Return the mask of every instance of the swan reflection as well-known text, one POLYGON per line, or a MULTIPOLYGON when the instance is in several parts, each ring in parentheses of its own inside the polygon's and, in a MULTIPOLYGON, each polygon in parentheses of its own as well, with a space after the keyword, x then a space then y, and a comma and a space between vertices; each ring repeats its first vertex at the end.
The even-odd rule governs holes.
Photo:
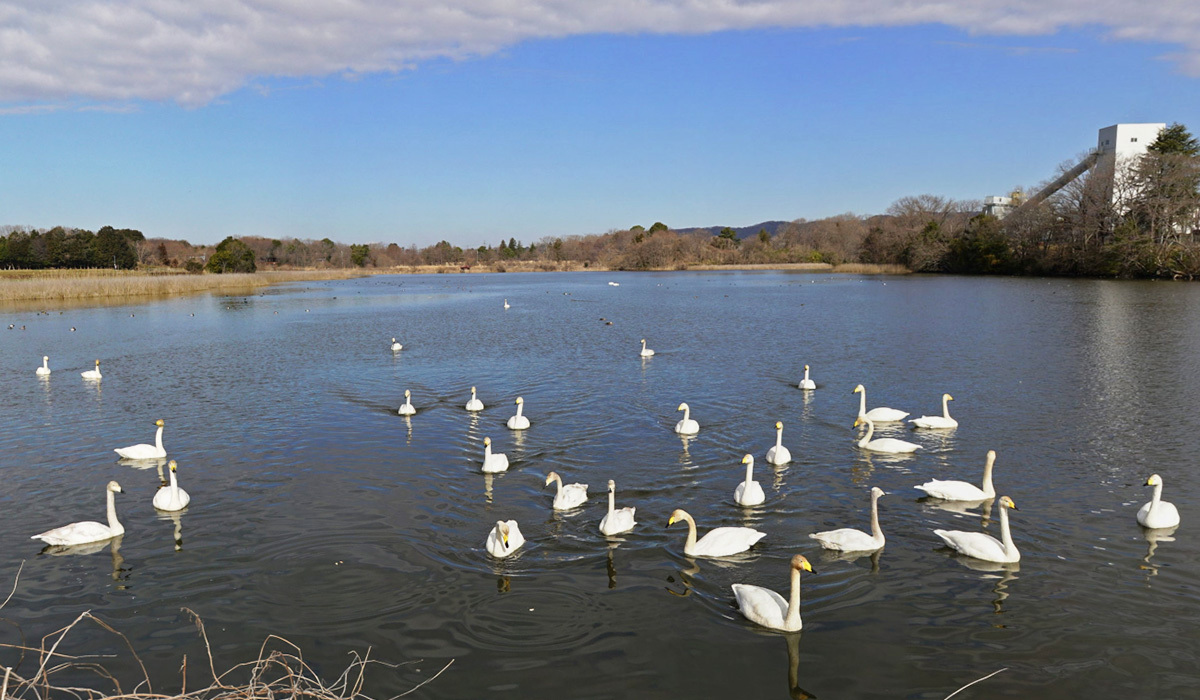
POLYGON ((1142 534, 1148 545, 1146 554, 1142 559, 1143 563, 1139 568, 1146 571, 1148 575, 1152 576, 1157 575, 1158 571, 1157 565, 1153 564, 1151 560, 1155 553, 1159 542, 1175 542, 1174 534, 1179 526, 1168 528, 1142 528, 1142 534))
POLYGON ((801 631, 784 635, 788 653, 788 695, 795 700, 808 700, 815 699, 815 696, 799 686, 799 663, 800 659, 799 646, 801 631))
POLYGON ((120 548, 124 535, 119 535, 109 539, 74 545, 48 545, 41 550, 41 554, 53 556, 84 556, 97 553, 108 547, 110 550, 112 566, 112 579, 116 582, 126 577, 127 570, 123 569, 124 559, 120 552, 120 548))
POLYGON ((167 512, 163 511, 158 511, 158 519, 164 521, 170 520, 174 524, 173 535, 174 545, 175 551, 182 551, 183 546, 182 529, 182 515, 188 511, 185 507, 184 510, 167 512))

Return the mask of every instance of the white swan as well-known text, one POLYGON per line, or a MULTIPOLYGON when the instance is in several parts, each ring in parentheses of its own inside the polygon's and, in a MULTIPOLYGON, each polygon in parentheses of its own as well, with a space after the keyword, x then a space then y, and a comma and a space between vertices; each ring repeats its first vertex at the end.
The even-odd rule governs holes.
POLYGON ((572 484, 564 485, 561 478, 557 473, 552 471, 546 478, 545 487, 554 482, 558 484, 557 491, 553 503, 553 510, 569 510, 581 506, 587 499, 587 484, 572 484))
POLYGON ((770 589, 748 584, 732 584, 732 589, 740 611, 748 620, 771 629, 788 632, 794 632, 802 629, 802 621, 800 613, 800 581, 801 571, 813 572, 811 565, 803 555, 795 555, 790 562, 791 582, 789 599, 785 600, 781 595, 770 589))
POLYGON ((860 394, 860 406, 858 416, 860 418, 868 418, 873 421, 878 423, 891 422, 900 422, 910 414, 896 409, 884 407, 879 407, 866 411, 865 388, 860 384, 851 392, 860 394))
POLYGON ((97 380, 102 379, 102 375, 100 371, 100 362, 97 358, 94 369, 81 372, 81 376, 85 379, 90 379, 97 380))
POLYGON ((405 392, 405 402, 398 408, 398 415, 410 416, 416 414, 416 410, 411 401, 411 391, 406 389, 405 392))
POLYGON ((646 347, 646 339, 641 339, 642 348, 639 355, 642 357, 650 357, 654 355, 655 351, 646 347))
POLYGON ((745 480, 737 485, 735 489, 735 502, 743 506, 754 506, 762 504, 766 499, 761 485, 753 479, 753 467, 754 459, 752 455, 746 454, 741 461, 746 467, 745 480))
POLYGON ((494 527, 489 533, 486 540, 486 549, 493 556, 499 558, 505 558, 511 555, 526 542, 519 529, 518 523, 514 520, 507 521, 498 521, 494 527))
POLYGON ((166 456, 166 452, 163 443, 164 420, 160 419, 155 422, 157 429, 155 439, 155 445, 143 444, 138 444, 122 448, 115 448, 114 451, 121 457, 127 459, 149 459, 162 458, 166 456))
POLYGON ((521 430, 530 428, 530 420, 522 414, 523 408, 523 397, 517 397, 515 403, 517 407, 516 414, 508 419, 507 423, 507 427, 514 430, 521 430))
POLYGON ((190 502, 190 497, 188 493, 179 487, 177 479, 177 464, 175 460, 171 460, 168 465, 170 482, 168 486, 161 486, 152 499, 152 505, 157 509, 165 511, 178 511, 184 509, 190 502))
POLYGON ((41 376, 47 376, 51 374, 51 370, 48 366, 48 356, 43 356, 43 365, 39 367, 35 370, 36 375, 41 376))
POLYGON ((476 397, 476 387, 472 386, 471 389, 471 399, 466 403, 464 407, 467 411, 471 411, 475 412, 484 410, 484 404, 476 397))
POLYGON ((1163 481, 1159 475, 1153 474, 1147 480, 1145 485, 1154 487, 1152 500, 1141 507, 1136 515, 1138 523, 1145 527, 1155 529, 1177 527, 1180 523, 1180 518, 1177 508, 1172 503, 1160 500, 1163 487, 1163 481))
POLYGON ((883 453, 896 454, 913 453, 922 446, 909 442, 893 438, 881 438, 873 440, 874 424, 872 420, 868 418, 858 417, 854 424, 854 428, 865 422, 868 428, 867 433, 855 443, 860 448, 870 451, 883 453))
POLYGON ((503 309, 507 309, 506 310, 510 308, 510 304, 508 303, 507 299, 504 299, 503 309))
POLYGON ((810 538, 817 540, 824 548, 838 551, 851 552, 869 552, 881 549, 885 544, 885 538, 879 524, 878 513, 878 499, 887 494, 877 487, 873 487, 871 491, 871 534, 852 528, 846 528, 809 534, 810 538))
POLYGON ((66 546, 82 544, 110 539, 124 533, 125 529, 117 519, 115 508, 114 493, 123 493, 122 487, 115 481, 111 481, 106 485, 107 515, 108 525, 92 521, 78 522, 51 530, 32 536, 31 539, 40 539, 48 544, 66 546))
POLYGON ((485 447, 482 467, 482 471, 488 473, 497 473, 507 471, 509 464, 508 459, 506 455, 501 453, 492 453, 490 437, 484 437, 484 444, 485 447))
POLYGON ((981 501, 994 498, 996 494, 993 484, 992 475, 996 454, 994 450, 988 450, 983 476, 982 489, 964 481, 940 480, 936 479, 914 487, 933 497, 949 501, 981 501))
POLYGON ((681 403, 676 411, 684 411, 684 418, 675 425, 675 432, 684 435, 691 435, 699 433, 699 426, 697 422, 690 418, 690 409, 687 403, 681 403))
POLYGON ((764 537, 765 533, 746 527, 719 527, 709 531, 705 536, 698 541, 695 521, 690 514, 680 508, 671 513, 668 523, 668 527, 678 521, 685 521, 688 525, 688 533, 683 552, 688 556, 713 557, 730 556, 747 550, 764 537))
POLYGON ((815 390, 816 388, 815 382, 809 378, 810 367, 806 364, 804 367, 804 378, 798 383, 798 388, 804 390, 815 390))
POLYGON ((627 532, 633 529, 635 524, 635 507, 624 507, 619 510, 615 508, 615 481, 609 479, 608 484, 609 495, 608 500, 608 511, 600 522, 599 529, 602 534, 609 536, 627 532))
POLYGON ((398 340, 393 336, 392 341, 390 348, 394 353, 403 349, 403 345, 397 341, 398 340))
POLYGON ((1020 554, 1012 540, 1007 513, 1008 508, 1017 509, 1011 498, 1006 496, 1000 498, 998 502, 1000 513, 1001 541, 985 533, 957 531, 933 530, 937 535, 950 547, 965 555, 981 560, 1000 563, 1014 563, 1020 561, 1020 554))
POLYGON ((768 450, 766 456, 766 461, 771 464, 776 465, 782 465, 791 461, 790 451, 786 447, 782 446, 782 423, 777 421, 775 425, 777 434, 776 444, 768 450))
POLYGON ((912 419, 908 421, 918 428, 935 429, 949 429, 958 427, 958 422, 949 415, 948 408, 948 404, 953 398, 950 394, 944 393, 942 397, 942 402, 943 412, 942 416, 922 416, 918 418, 912 419))

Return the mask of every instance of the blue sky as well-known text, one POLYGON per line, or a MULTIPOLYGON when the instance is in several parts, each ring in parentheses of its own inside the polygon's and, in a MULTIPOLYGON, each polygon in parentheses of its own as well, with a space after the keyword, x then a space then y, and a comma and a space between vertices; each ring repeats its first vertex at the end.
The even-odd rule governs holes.
MULTIPOLYGON (((1200 44, 1188 46, 1179 25, 1200 32, 1200 15, 1184 3, 1151 27, 1018 23, 992 34, 986 17, 882 26, 786 26, 795 19, 753 25, 703 17, 680 30, 651 33, 656 14, 638 31, 546 30, 507 40, 476 29, 411 34, 412 26, 372 42, 353 34, 309 51, 279 52, 299 39, 265 34, 257 52, 217 45, 174 51, 171 40, 102 58, 25 61, 38 51, 0 51, 0 225, 138 228, 148 235, 210 243, 232 234, 427 245, 443 239, 468 247, 514 237, 530 243, 547 236, 597 233, 660 220, 677 228, 881 212, 898 197, 924 193, 971 199, 1036 184, 1095 143, 1096 129, 1116 122, 1179 121, 1200 133, 1200 44)), ((110 46, 138 23, 82 18, 102 26, 94 40, 110 46)), ((63 29, 48 29, 30 16, 21 39, 52 46, 63 29)), ((347 32, 306 15, 300 28, 347 32)), ((186 25, 189 36, 212 34, 186 25)), ((371 25, 370 6, 358 21, 371 25)))

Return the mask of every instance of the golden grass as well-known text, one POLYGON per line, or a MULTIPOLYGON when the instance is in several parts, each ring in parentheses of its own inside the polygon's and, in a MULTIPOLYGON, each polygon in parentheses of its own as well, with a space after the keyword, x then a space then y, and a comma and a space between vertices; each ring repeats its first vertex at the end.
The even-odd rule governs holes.
POLYGON ((902 265, 888 264, 847 263, 839 265, 833 267, 832 272, 839 273, 870 274, 911 274, 912 271, 902 265))
POLYGON ((834 266, 827 263, 766 263, 762 264, 690 264, 686 266, 686 270, 693 271, 745 270, 784 271, 831 271, 834 266))
POLYGON ((208 291, 247 290, 281 282, 349 278, 363 275, 359 270, 296 270, 230 274, 189 274, 169 271, 75 270, 14 270, 0 271, 0 302, 21 302, 82 300, 179 295, 208 291))

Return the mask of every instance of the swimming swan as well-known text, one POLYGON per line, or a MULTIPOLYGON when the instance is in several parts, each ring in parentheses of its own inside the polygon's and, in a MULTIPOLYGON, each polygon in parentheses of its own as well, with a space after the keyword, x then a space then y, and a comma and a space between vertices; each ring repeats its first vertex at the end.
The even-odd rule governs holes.
POLYGON ((507 471, 509 464, 506 454, 496 453, 492 453, 490 437, 484 437, 484 443, 485 447, 482 467, 482 471, 488 473, 497 473, 507 471))
POLYGON ((958 422, 949 415, 948 408, 948 404, 953 398, 950 394, 946 393, 942 395, 943 416, 924 416, 908 421, 918 428, 935 429, 949 429, 958 427, 958 422))
POLYGON ((398 412, 399 415, 410 416, 416 414, 416 410, 411 401, 411 391, 406 389, 405 392, 405 402, 399 407, 398 412))
POLYGON ((518 523, 514 520, 507 521, 498 521, 494 527, 489 533, 486 540, 486 549, 493 556, 499 558, 505 558, 511 555, 526 542, 519 529, 518 523))
POLYGON ((107 509, 108 526, 93 521, 77 522, 32 536, 31 539, 40 539, 48 544, 66 546, 90 543, 109 539, 125 533, 125 529, 116 518, 114 493, 124 493, 117 481, 110 481, 106 487, 107 509))
POLYGON ((1160 500, 1163 487, 1163 481, 1159 475, 1153 474, 1147 480, 1145 486, 1154 486, 1152 500, 1141 507, 1136 515, 1138 523, 1147 528, 1169 528, 1178 526, 1180 522, 1180 517, 1176 508, 1172 503, 1160 500))
POLYGON ((804 390, 815 390, 816 388, 815 382, 809 378, 809 373, 810 369, 807 363, 804 367, 804 378, 798 383, 798 388, 804 390))
POLYGON ((981 560, 1000 563, 1014 563, 1020 561, 1020 554, 1012 541, 1007 513, 1007 509, 1017 509, 1011 498, 1006 496, 999 499, 1001 541, 985 533, 957 531, 933 530, 937 535, 950 547, 965 555, 981 560))
POLYGON ((810 538, 817 540, 824 548, 838 551, 851 552, 871 552, 881 549, 885 544, 885 538, 879 525, 878 512, 878 499, 887 494, 877 487, 873 487, 871 491, 871 534, 852 528, 846 528, 809 534, 810 538))
POLYGON ((878 423, 891 422, 899 422, 909 415, 909 413, 886 407, 879 407, 866 411, 865 388, 860 384, 851 392, 860 394, 860 405, 858 417, 863 418, 868 418, 873 421, 878 423))
POLYGON ((697 422, 690 418, 690 407, 685 403, 681 403, 676 411, 684 411, 684 418, 675 425, 675 432, 684 435, 690 435, 697 434, 699 430, 699 426, 697 422))
POLYGON ((523 397, 517 397, 515 403, 517 407, 516 414, 508 419, 507 423, 507 427, 514 430, 521 430, 530 428, 530 420, 522 414, 523 408, 523 397))
POLYGON ((685 521, 688 525, 688 533, 684 548, 685 555, 695 557, 720 557, 733 555, 747 550, 764 537, 765 533, 746 527, 719 527, 709 531, 705 536, 698 541, 695 521, 690 514, 680 508, 671 513, 668 523, 668 527, 678 521, 685 521))
POLYGON ((785 464, 791 461, 790 451, 786 447, 782 446, 782 423, 777 421, 775 425, 777 434, 776 444, 768 450, 766 456, 766 461, 771 464, 776 465, 780 465, 785 464))
POLYGON ((735 502, 743 506, 754 506, 762 504, 766 499, 761 485, 753 479, 753 467, 754 459, 752 455, 746 454, 741 461, 746 467, 745 480, 737 485, 735 492, 735 502))
POLYGON ((572 484, 564 485, 559 475, 553 471, 546 477, 545 486, 549 485, 556 481, 558 485, 553 504, 553 510, 569 510, 581 506, 587 499, 587 484, 572 484))
POLYGON ((155 440, 156 445, 140 444, 122 448, 115 448, 114 451, 121 457, 127 459, 149 459, 162 458, 166 456, 166 452, 163 443, 164 420, 160 419, 155 422, 157 428, 155 440))
POLYGON ((170 484, 159 488, 153 497, 152 504, 157 509, 165 511, 178 511, 184 509, 190 502, 190 497, 188 493, 179 487, 176 474, 177 464, 175 460, 171 460, 168 465, 169 469, 170 484))
POLYGON ((915 487, 932 497, 949 501, 981 501, 994 498, 996 494, 993 484, 992 475, 996 454, 994 450, 988 450, 982 482, 982 489, 966 482, 960 481, 944 481, 935 479, 915 487))
POLYGON ((35 371, 37 376, 47 376, 51 374, 51 370, 48 366, 48 356, 43 356, 43 365, 37 368, 35 371))
POLYGON ((854 424, 854 428, 865 422, 868 427, 866 435, 855 443, 858 447, 875 452, 895 454, 913 453, 922 446, 909 442, 893 438, 881 438, 872 440, 874 427, 872 419, 859 417, 854 424))
POLYGON ((642 348, 639 355, 642 357, 650 357, 654 355, 655 351, 646 347, 646 339, 641 339, 642 348))
POLYGON ((800 612, 800 583, 801 571, 813 572, 811 565, 803 555, 795 555, 790 562, 791 582, 789 599, 785 600, 781 595, 770 589, 748 584, 732 584, 732 589, 740 611, 748 620, 765 627, 779 631, 792 632, 798 631, 803 627, 800 612))
POLYGON ((608 511, 601 521, 599 527, 600 532, 607 536, 615 535, 632 530, 636 524, 634 507, 624 507, 619 510, 615 508, 615 481, 608 480, 608 511))
POLYGON ((392 341, 390 348, 394 353, 403 349, 403 345, 397 341, 398 340, 393 336, 392 341))
POLYGON ((504 299, 503 309, 507 309, 506 310, 510 308, 510 304, 508 303, 507 299, 504 299))
POLYGON ((86 379, 93 379, 95 380, 102 379, 102 375, 100 371, 100 362, 97 358, 95 362, 95 369, 81 372, 81 376, 86 379))
POLYGON ((484 405, 476 396, 476 387, 472 386, 471 389, 471 398, 465 405, 465 410, 475 412, 484 410, 484 405))

